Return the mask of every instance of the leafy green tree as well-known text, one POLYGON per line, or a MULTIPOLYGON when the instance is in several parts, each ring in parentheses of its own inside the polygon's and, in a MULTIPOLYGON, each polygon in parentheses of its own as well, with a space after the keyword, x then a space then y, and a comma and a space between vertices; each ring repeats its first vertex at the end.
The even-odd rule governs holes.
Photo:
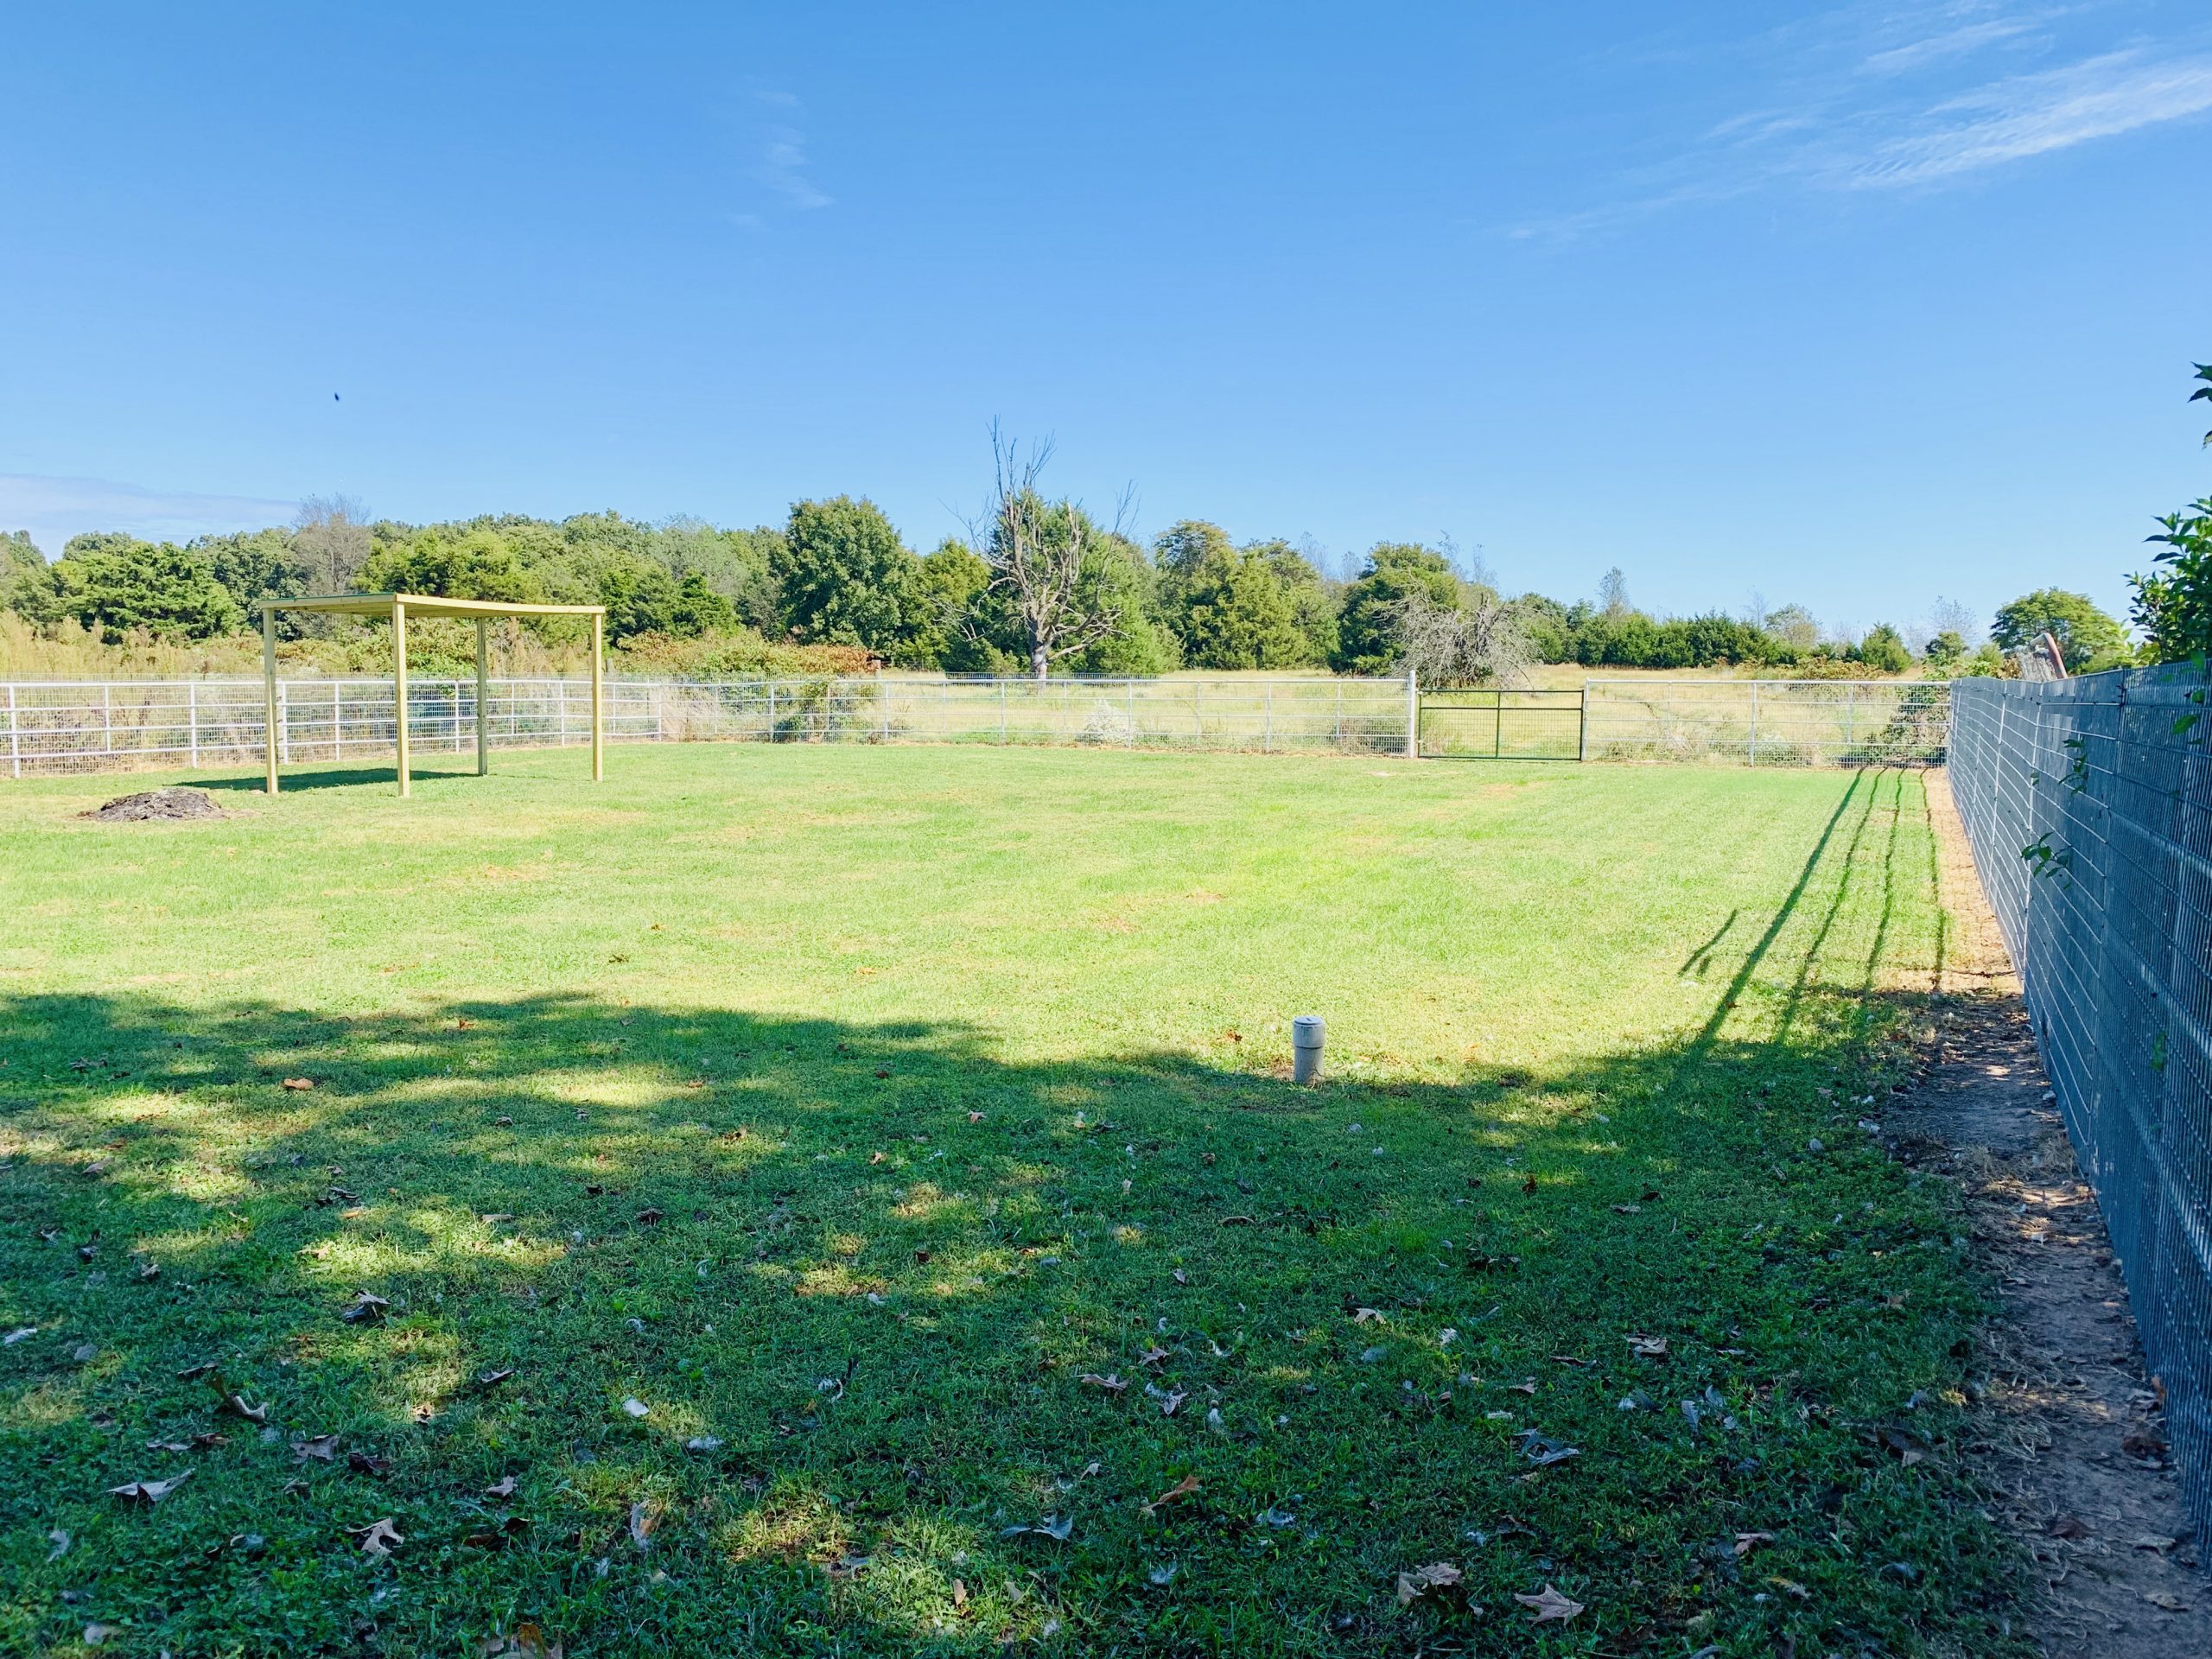
POLYGON ((652 633, 676 639, 691 639, 735 628, 736 613, 729 601, 709 586, 703 574, 695 569, 678 579, 665 566, 641 557, 627 557, 610 563, 601 573, 598 601, 607 607, 606 632, 610 641, 619 644, 639 635, 652 633))
POLYGON ((2162 533, 2149 539, 2165 547, 2153 560, 2167 569, 2130 577, 2137 590, 2132 617, 2145 633, 2146 656, 2153 662, 2173 663, 2212 654, 2212 497, 2195 503, 2188 512, 2170 515, 2160 520, 2162 533))
MULTIPOLYGON (((2131 617, 2145 635, 2144 655, 2152 662, 2171 663, 2212 656, 2212 496, 2158 520, 2162 531, 2148 539, 2164 550, 2154 556, 2154 565, 2167 567, 2129 577, 2136 591, 2131 617)), ((2212 403, 2212 365, 2199 365, 2195 378, 2202 384, 2188 400, 2212 403)), ((2203 443, 2212 448, 2212 432, 2206 433, 2203 443)))
POLYGON ((1280 538, 1251 543, 1247 549, 1264 557, 1283 587, 1291 607, 1294 620, 1306 644, 1300 664, 1318 666, 1327 664, 1337 652, 1339 613, 1342 603, 1340 584, 1332 584, 1303 552, 1280 538))
POLYGON ((18 530, 0 538, 0 610, 13 611, 27 621, 41 625, 58 620, 60 615, 54 579, 41 550, 33 542, 28 531, 18 530))
POLYGON ((1991 632, 1992 642, 2009 652, 2031 646, 2042 633, 2049 632, 2058 645, 2068 671, 2078 673, 2119 664, 2127 656, 2126 637, 2120 623, 2084 594, 2053 588, 2033 591, 1998 609, 1991 632))
POLYGON ((918 563, 881 511, 865 498, 838 497, 827 500, 798 502, 793 505, 775 567, 786 624, 801 642, 858 645, 885 657, 894 652, 910 630, 918 563))
POLYGON ((950 537, 918 562, 909 632, 893 656, 900 666, 938 669, 950 672, 987 672, 995 667, 994 652, 972 637, 969 623, 990 582, 990 568, 963 541, 950 537))
MULTIPOLYGON (((292 536, 279 529, 265 529, 250 533, 199 538, 191 547, 208 556, 216 579, 232 597, 247 626, 251 627, 259 621, 256 604, 263 599, 296 597, 311 591, 309 566, 295 550, 292 536)), ((276 620, 281 637, 296 638, 302 632, 300 613, 280 613, 276 620)))
POLYGON ((123 633, 137 629, 175 639, 199 639, 231 632, 242 626, 243 615, 234 598, 216 578, 213 562, 204 551, 168 543, 151 544, 124 535, 102 533, 73 537, 54 571, 59 610, 87 627, 123 633))
POLYGON ((1911 667, 1912 658, 1897 630, 1888 624, 1877 624, 1861 640, 1857 649, 1858 660, 1868 668, 1885 674, 1902 674, 1911 667))
POLYGON ((1300 630, 1281 575, 1263 553, 1231 548, 1209 550, 1183 580, 1183 637, 1185 660, 1193 667, 1230 671, 1290 668, 1308 661, 1309 640, 1300 630))
POLYGON ((1384 543, 1370 550, 1361 574, 1347 588, 1339 620, 1338 649, 1331 663, 1340 671, 1356 674, 1387 673, 1400 658, 1397 617, 1408 594, 1419 592, 1435 607, 1456 609, 1461 601, 1459 579, 1442 554, 1420 545, 1384 543))
POLYGON ((431 526, 393 544, 378 545, 362 567, 358 579, 365 591, 504 601, 518 603, 545 602, 545 584, 525 566, 510 537, 490 528, 467 529, 457 533, 431 526))
POLYGON ((1923 653, 1923 664, 1929 673, 1936 676, 1950 674, 1968 657, 1968 652, 1963 635, 1955 630, 1945 630, 1934 635, 1929 641, 1923 653))

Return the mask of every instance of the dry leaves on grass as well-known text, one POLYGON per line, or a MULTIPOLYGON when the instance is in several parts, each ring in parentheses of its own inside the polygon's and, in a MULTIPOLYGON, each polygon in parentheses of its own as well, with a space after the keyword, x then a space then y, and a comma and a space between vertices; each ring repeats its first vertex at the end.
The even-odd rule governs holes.
POLYGON ((627 1522, 629 1535, 634 1546, 641 1552, 652 1549, 652 1534, 659 1519, 658 1509, 640 1500, 630 1505, 627 1522))
POLYGON ((108 1494, 126 1503, 142 1503, 149 1507, 156 1504, 179 1486, 192 1478, 194 1471, 188 1470, 167 1480, 137 1480, 108 1490, 108 1494))
POLYGON ((1196 1476, 1186 1476, 1175 1485, 1140 1507, 1143 1515, 1151 1516, 1165 1504, 1196 1494, 1200 1489, 1200 1483, 1196 1476))
POLYGON ((306 1077, 290 1077, 283 1080, 282 1088, 287 1090, 298 1092, 311 1091, 317 1086, 315 1080, 306 1077))
POLYGON ((1536 1595, 1516 1593, 1513 1599, 1535 1611, 1534 1624, 1552 1621, 1567 1622, 1585 1610, 1585 1605, 1560 1592, 1548 1581, 1536 1595))
POLYGON ((479 1659, 564 1659, 563 1647, 557 1643, 549 1643, 539 1626, 533 1622, 518 1624, 512 1634, 496 1635, 483 1639, 477 1649, 479 1659))
POLYGON ((355 1299, 342 1310, 340 1316, 343 1321, 351 1324, 369 1324, 379 1322, 389 1311, 390 1304, 386 1300, 364 1289, 357 1294, 355 1299))
POLYGON ((365 1554, 379 1557, 387 1555, 405 1541, 389 1516, 374 1522, 364 1528, 348 1529, 348 1535, 358 1540, 360 1551, 365 1554))
POLYGON ((1669 1339, 1663 1336, 1632 1334, 1625 1338, 1633 1356, 1639 1358, 1656 1358, 1665 1357, 1669 1351, 1669 1339))
POLYGON ((510 1474, 484 1490, 483 1494, 486 1498, 503 1499, 512 1497, 517 1490, 517 1478, 510 1474))
POLYGON ((327 1462, 334 1461, 339 1441, 338 1434, 331 1433, 292 1442, 291 1449, 296 1458, 302 1463, 311 1459, 327 1462))
POLYGON ((1096 1387, 1110 1394, 1117 1395, 1129 1388, 1129 1382, 1115 1374, 1083 1373, 1077 1379, 1080 1383, 1096 1387))
POLYGON ((1396 1597, 1401 1606, 1408 1606, 1432 1590, 1447 1588, 1459 1585, 1465 1576, 1455 1564, 1445 1560, 1398 1573, 1396 1579, 1396 1597))

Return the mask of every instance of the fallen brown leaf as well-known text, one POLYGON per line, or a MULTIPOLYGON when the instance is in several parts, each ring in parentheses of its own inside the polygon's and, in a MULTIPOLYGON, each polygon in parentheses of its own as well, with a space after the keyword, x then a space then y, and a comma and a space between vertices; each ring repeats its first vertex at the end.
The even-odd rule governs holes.
POLYGON ((348 1535, 358 1539, 362 1554, 376 1556, 388 1555, 394 1548, 404 1542, 404 1536, 398 1533, 391 1518, 387 1517, 377 1521, 364 1528, 348 1529, 348 1535))
POLYGON ((364 1289, 358 1293, 354 1300, 340 1312, 340 1319, 348 1323, 374 1323, 379 1321, 388 1311, 390 1305, 386 1300, 364 1289))
POLYGON ((302 1463, 310 1459, 328 1462, 334 1461, 340 1437, 334 1433, 293 1442, 290 1449, 302 1463))
POLYGON ((1079 1382, 1097 1387, 1109 1393, 1117 1394, 1126 1389, 1130 1385, 1127 1381, 1111 1374, 1084 1373, 1077 1378, 1079 1382))
POLYGON ((1585 1610, 1585 1605, 1560 1593, 1548 1581, 1536 1595, 1515 1594, 1514 1600, 1535 1611, 1534 1624, 1552 1621, 1567 1622, 1585 1610))
POLYGON ((510 1474, 484 1490, 484 1496, 490 1498, 503 1499, 512 1496, 517 1489, 517 1478, 510 1474))
POLYGON ((1453 1563, 1440 1561, 1397 1573, 1396 1595, 1401 1606, 1409 1605, 1432 1589, 1446 1588, 1462 1583, 1464 1574, 1453 1563))
POLYGON ((315 1081, 306 1077, 292 1077, 283 1080, 282 1086, 285 1090, 298 1091, 311 1091, 317 1086, 315 1081))
POLYGON ((1196 1476, 1186 1476, 1175 1485, 1140 1507, 1142 1513, 1149 1516, 1165 1504, 1197 1493, 1200 1489, 1200 1482, 1196 1476))
POLYGON ((191 1478, 194 1471, 188 1469, 179 1475, 165 1480, 150 1481, 142 1480, 133 1481, 109 1490, 109 1495, 126 1503, 137 1503, 150 1506, 156 1504, 177 1487, 191 1478))

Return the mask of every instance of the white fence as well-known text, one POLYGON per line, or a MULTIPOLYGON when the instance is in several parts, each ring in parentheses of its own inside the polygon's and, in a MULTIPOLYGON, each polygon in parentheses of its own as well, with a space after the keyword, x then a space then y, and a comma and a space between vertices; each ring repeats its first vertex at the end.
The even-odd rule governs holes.
MULTIPOLYGON (((607 741, 904 741, 1403 753, 1414 715, 1403 680, 1332 678, 952 679, 876 678, 698 682, 615 678, 606 683, 607 741)), ((1816 765, 1940 759, 1948 728, 1948 688, 1940 683, 1662 679, 1590 680, 1578 702, 1542 711, 1546 738, 1567 758, 1816 765)), ((0 685, 0 761, 8 773, 237 765, 258 759, 264 747, 264 685, 257 678, 54 682, 0 685)), ((394 699, 388 678, 280 680, 277 736, 283 762, 384 761, 394 749, 394 699)), ((584 743, 589 736, 589 683, 584 679, 494 678, 486 712, 494 747, 584 743)), ((410 680, 410 739, 416 752, 466 751, 474 745, 476 690, 473 679, 422 679, 410 680)))
MULTIPOLYGON (((686 741, 957 742, 1402 753, 1409 711, 1403 681, 1338 679, 942 680, 886 677, 735 682, 611 679, 605 685, 608 741, 686 741)), ((10 773, 235 764, 260 757, 264 745, 264 687, 257 678, 15 683, 0 688, 0 735, 10 773)), ((382 761, 395 747, 394 696, 389 679, 281 679, 277 727, 281 761, 382 761)), ((498 678, 491 681, 487 712, 493 747, 588 742, 590 718, 588 680, 498 678)), ((474 681, 412 678, 408 699, 410 745, 416 752, 464 751, 473 747, 477 693, 474 681)))
POLYGON ((1585 685, 1583 758, 1590 760, 1736 760, 1756 766, 1855 765, 1938 761, 1944 757, 1949 731, 1949 685, 1942 682, 1655 678, 1589 680, 1585 685))

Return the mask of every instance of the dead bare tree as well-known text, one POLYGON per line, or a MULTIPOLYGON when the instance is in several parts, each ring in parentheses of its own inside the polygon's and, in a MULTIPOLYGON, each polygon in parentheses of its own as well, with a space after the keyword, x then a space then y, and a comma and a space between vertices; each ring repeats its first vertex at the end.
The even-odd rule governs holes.
POLYGON ((358 500, 341 495, 328 498, 309 497, 302 502, 294 523, 293 547, 308 569, 310 586, 319 592, 335 592, 347 588, 372 551, 372 536, 358 500))
POLYGON ((1511 607, 1485 590, 1473 590, 1460 607, 1444 606, 1417 588, 1395 604, 1393 620, 1403 663, 1416 670, 1421 684, 1433 686, 1493 685, 1510 687, 1525 684, 1535 654, 1522 624, 1511 607))
MULTIPOLYGON (((992 574, 989 588, 1006 602, 1027 648, 1032 672, 1040 683, 1048 678, 1052 664, 1121 631, 1121 607, 1102 586, 1090 563, 1102 534, 1077 502, 1047 499, 1039 482, 1053 448, 1049 440, 1034 446, 1026 458, 995 423, 991 433, 995 467, 994 484, 982 523, 971 526, 972 539, 992 574)), ((1120 536, 1128 507, 1126 496, 1119 505, 1111 534, 1120 536)))

